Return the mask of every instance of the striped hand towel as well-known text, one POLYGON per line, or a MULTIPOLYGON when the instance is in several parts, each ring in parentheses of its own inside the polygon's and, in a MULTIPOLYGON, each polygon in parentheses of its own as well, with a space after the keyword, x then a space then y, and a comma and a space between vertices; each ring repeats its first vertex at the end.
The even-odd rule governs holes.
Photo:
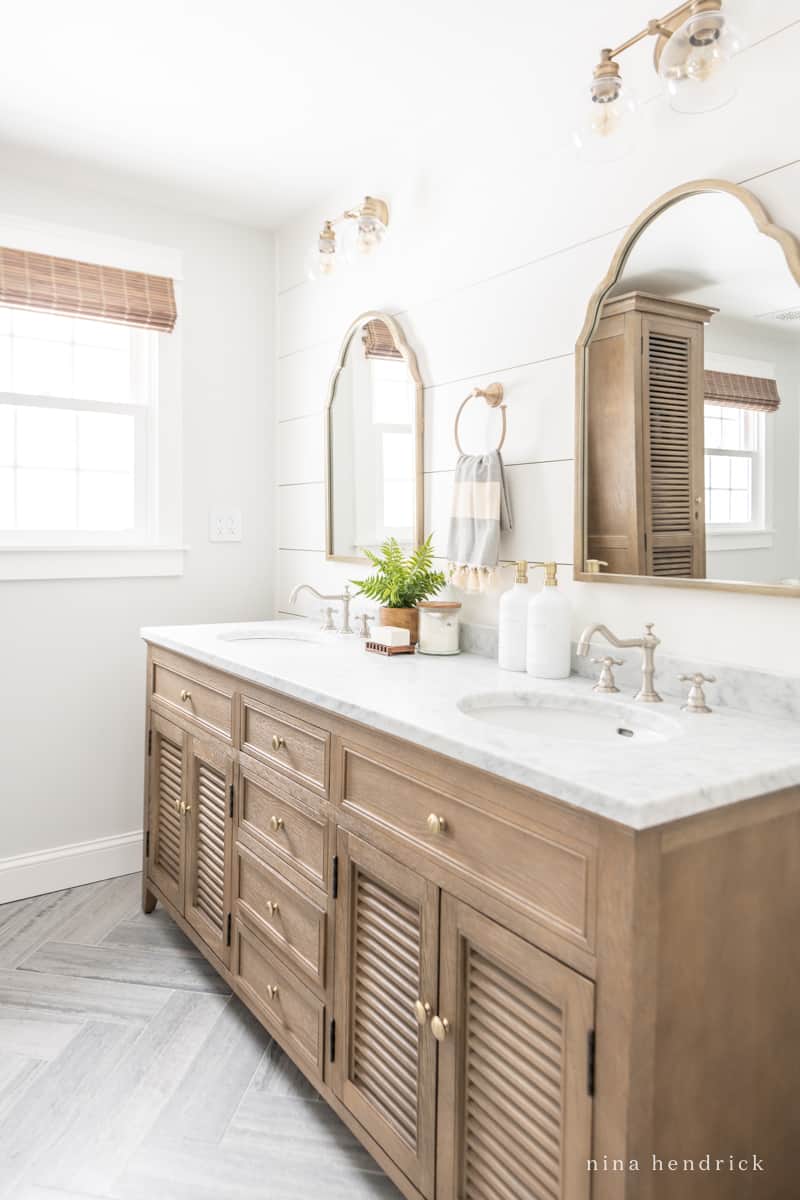
POLYGON ((500 530, 513 528, 500 451, 495 450, 481 455, 460 455, 456 465, 447 551, 452 583, 466 592, 490 592, 499 585, 498 559, 500 530))

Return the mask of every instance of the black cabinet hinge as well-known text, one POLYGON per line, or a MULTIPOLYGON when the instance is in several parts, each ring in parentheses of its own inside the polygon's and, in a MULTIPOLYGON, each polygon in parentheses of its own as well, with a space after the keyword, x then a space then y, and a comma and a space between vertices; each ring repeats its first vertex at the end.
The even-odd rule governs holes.
POLYGON ((336 1032, 336 1023, 334 1019, 330 1020, 329 1033, 329 1047, 330 1061, 332 1064, 335 1060, 336 1032))
POLYGON ((229 788, 229 814, 230 818, 233 818, 234 812, 234 786, 232 783, 229 788))
POLYGON ((149 858, 150 852, 150 834, 149 829, 145 835, 145 858, 149 858))
POLYGON ((338 897, 338 870, 339 862, 338 855, 334 855, 332 861, 332 898, 335 899, 338 897))
POLYGON ((152 755, 152 728, 148 729, 147 753, 148 757, 152 755))
POLYGON ((594 1030, 589 1030, 587 1037, 587 1091, 589 1096, 594 1096, 595 1092, 596 1050, 596 1036, 594 1030))
POLYGON ((227 914, 226 935, 226 946, 231 946, 232 914, 230 912, 227 914))

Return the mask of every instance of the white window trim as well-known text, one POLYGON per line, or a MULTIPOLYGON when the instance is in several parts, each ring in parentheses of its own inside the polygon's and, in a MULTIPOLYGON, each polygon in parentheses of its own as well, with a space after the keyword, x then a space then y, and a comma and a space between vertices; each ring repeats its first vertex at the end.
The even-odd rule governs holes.
MULTIPOLYGON (((148 421, 148 468, 155 469, 156 477, 147 483, 152 500, 152 523, 144 538, 138 533, 136 542, 102 534, 100 543, 54 545, 34 544, 29 536, 24 546, 7 539, 0 547, 0 582, 29 580, 182 576, 187 548, 182 541, 181 338, 181 255, 175 250, 121 238, 26 220, 0 214, 0 245, 43 253, 50 253, 145 272, 168 275, 174 279, 179 318, 174 332, 158 335, 158 352, 155 366, 158 403, 155 418, 148 421)), ((115 411, 127 411, 127 406, 115 406, 115 411)), ((51 403, 50 398, 40 398, 39 403, 51 403)))

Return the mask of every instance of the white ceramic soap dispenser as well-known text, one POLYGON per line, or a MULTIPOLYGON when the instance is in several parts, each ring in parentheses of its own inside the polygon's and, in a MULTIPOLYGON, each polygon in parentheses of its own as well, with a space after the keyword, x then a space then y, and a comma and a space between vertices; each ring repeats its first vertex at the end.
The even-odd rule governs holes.
POLYGON ((553 562, 532 564, 545 568, 545 585, 541 592, 531 597, 528 607, 527 648, 526 662, 527 672, 534 677, 546 679, 556 679, 569 677, 571 668, 571 614, 569 602, 557 586, 557 564, 553 562))
POLYGON ((498 665, 505 670, 522 672, 526 670, 527 621, 530 594, 528 586, 527 561, 517 561, 514 586, 502 594, 499 604, 498 637, 498 665))

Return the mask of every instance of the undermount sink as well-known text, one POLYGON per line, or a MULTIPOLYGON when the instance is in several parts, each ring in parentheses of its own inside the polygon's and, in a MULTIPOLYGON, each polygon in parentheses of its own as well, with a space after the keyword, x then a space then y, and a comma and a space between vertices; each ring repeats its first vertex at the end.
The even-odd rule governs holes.
POLYGON ((670 741, 682 732, 680 724, 671 718, 643 706, 624 703, 604 697, 587 698, 530 692, 500 692, 471 695, 462 698, 456 705, 462 713, 486 724, 511 731, 584 744, 602 744, 649 745, 670 741))
POLYGON ((220 640, 231 642, 246 641, 262 641, 311 644, 319 646, 319 639, 310 634, 285 629, 272 629, 263 625, 233 630, 218 635, 220 640))

